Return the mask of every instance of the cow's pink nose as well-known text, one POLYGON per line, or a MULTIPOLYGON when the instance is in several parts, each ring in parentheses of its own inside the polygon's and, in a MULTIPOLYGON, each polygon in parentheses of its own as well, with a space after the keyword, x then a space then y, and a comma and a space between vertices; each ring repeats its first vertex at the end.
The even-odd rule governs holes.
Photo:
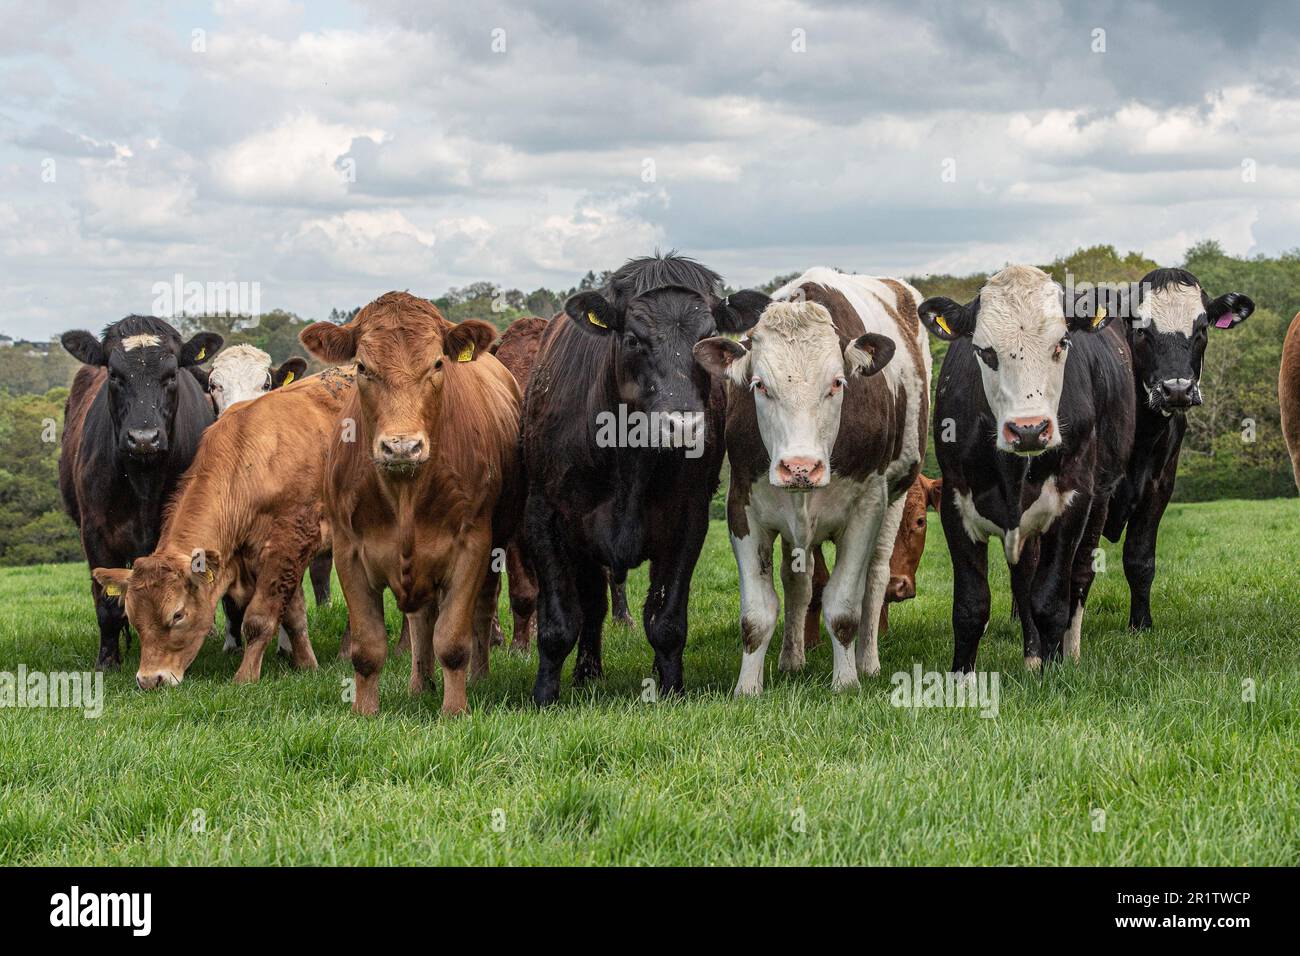
POLYGON ((1050 419, 1043 417, 1022 417, 1011 419, 1003 424, 1003 438, 1017 450, 1034 451, 1046 448, 1052 436, 1052 425, 1050 419))
POLYGON ((810 457, 789 457, 779 460, 777 467, 777 476, 783 486, 797 488, 813 487, 821 484, 825 475, 825 464, 821 459, 810 457))
POLYGON ((886 597, 891 602, 899 602, 909 600, 915 597, 915 583, 912 577, 891 577, 887 588, 886 597))

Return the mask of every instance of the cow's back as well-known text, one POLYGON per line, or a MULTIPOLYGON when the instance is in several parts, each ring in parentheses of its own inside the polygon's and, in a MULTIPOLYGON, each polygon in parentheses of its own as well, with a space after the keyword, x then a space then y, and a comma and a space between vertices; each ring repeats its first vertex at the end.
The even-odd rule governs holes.
POLYGON ((522 394, 527 388, 541 343, 542 336, 548 324, 547 320, 537 317, 526 317, 513 322, 491 350, 500 362, 512 373, 522 394))

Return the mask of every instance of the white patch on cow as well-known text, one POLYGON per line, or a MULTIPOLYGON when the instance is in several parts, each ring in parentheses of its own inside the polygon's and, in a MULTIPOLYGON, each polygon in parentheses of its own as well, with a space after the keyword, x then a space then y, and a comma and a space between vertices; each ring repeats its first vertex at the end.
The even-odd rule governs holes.
POLYGON ((1012 565, 1017 564, 1024 546, 1029 540, 1046 532, 1054 521, 1067 509, 1078 493, 1074 490, 1060 492, 1054 475, 1043 483, 1038 498, 1023 511, 1017 528, 1005 529, 979 513, 969 492, 956 492, 954 499, 967 536, 975 543, 983 543, 995 535, 1002 540, 1007 561, 1012 565))
POLYGON ((980 307, 971 341, 976 350, 990 349, 996 354, 997 370, 977 356, 984 392, 997 426, 997 448, 1014 454, 1015 448, 1005 439, 1004 424, 1016 420, 1048 420, 1051 434, 1046 447, 1059 446, 1061 439, 1057 414, 1062 391, 1068 351, 1057 348, 1068 331, 1062 307, 1062 289, 1046 272, 1030 266, 1010 266, 990 278, 980 290, 980 307))
POLYGON ((1180 333, 1190 338, 1196 321, 1205 310, 1200 286, 1173 284, 1146 294, 1135 310, 1138 318, 1147 322, 1159 333, 1180 333))
POLYGON ((236 402, 254 399, 270 390, 271 382, 271 358, 266 352, 250 345, 242 344, 229 347, 221 351, 214 360, 209 377, 210 390, 219 415, 236 402))
POLYGON ((149 347, 156 347, 161 345, 161 340, 160 336, 153 334, 138 334, 123 338, 121 344, 124 351, 130 351, 138 348, 149 347))
POLYGON ((1084 611, 1084 607, 1081 603, 1075 610, 1068 628, 1064 636, 1064 653, 1071 659, 1077 662, 1080 658, 1081 642, 1081 631, 1084 611))

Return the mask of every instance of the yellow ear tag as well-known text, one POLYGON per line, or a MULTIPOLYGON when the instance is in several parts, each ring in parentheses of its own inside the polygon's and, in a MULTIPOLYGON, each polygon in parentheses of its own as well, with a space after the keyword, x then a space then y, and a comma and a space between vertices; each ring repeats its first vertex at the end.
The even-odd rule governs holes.
POLYGON ((594 311, 589 311, 587 314, 587 318, 590 323, 601 328, 607 329, 609 326, 598 318, 594 311))
POLYGON ((463 363, 472 361, 474 356, 474 346, 471 344, 467 344, 456 357, 458 362, 463 363))
POLYGON ((202 347, 198 353, 195 359, 196 362, 199 362, 203 361, 206 355, 206 348, 202 347))
POLYGON ((1107 316, 1107 312, 1104 306, 1099 306, 1097 310, 1096 314, 1092 323, 1093 327, 1097 327, 1107 316))
POLYGON ((286 374, 282 383, 282 386, 287 385, 294 381, 295 375, 292 371, 286 372, 286 374))
POLYGON ((104 593, 108 596, 116 597, 122 595, 122 590, 120 586, 116 584, 108 584, 104 586, 104 593))
POLYGON ((953 331, 946 319, 942 314, 934 314, 933 318, 936 324, 948 335, 952 335, 953 331))
POLYGON ((205 577, 208 584, 214 583, 214 574, 209 567, 205 571, 205 577))

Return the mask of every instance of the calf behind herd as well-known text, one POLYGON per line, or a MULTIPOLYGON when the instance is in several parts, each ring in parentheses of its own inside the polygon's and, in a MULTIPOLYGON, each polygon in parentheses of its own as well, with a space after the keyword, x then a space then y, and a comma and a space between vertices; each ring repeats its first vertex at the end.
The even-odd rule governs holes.
MULTIPOLYGON (((554 319, 521 318, 502 334, 478 319, 450 324, 429 300, 390 291, 342 326, 318 321, 300 334, 306 350, 332 367, 310 377, 301 358, 273 368, 266 354, 203 331, 186 342, 162 319, 129 315, 102 333, 67 332, 62 343, 82 363, 68 399, 59 476, 65 505, 80 527, 100 632, 99 668, 119 667, 128 621, 140 637, 139 687, 179 684, 225 606, 229 649, 244 645, 235 681, 256 681, 273 637, 298 667, 315 668, 301 581, 309 567, 318 602, 328 598, 331 557, 347 602, 349 625, 340 650, 355 667, 354 711, 379 711, 379 676, 389 652, 383 597, 390 590, 405 620, 400 646, 410 648, 410 692, 425 692, 441 665, 444 714, 467 711, 466 682, 487 674, 502 570, 507 571, 515 650, 538 649, 534 701, 544 706, 559 697, 563 665, 577 645, 573 684, 602 677, 602 628, 609 609, 629 622, 624 586, 629 569, 650 563, 642 621, 661 694, 682 692, 690 581, 705 538, 724 453, 731 463, 726 518, 739 575, 741 661, 736 694, 762 692, 767 650, 780 615, 772 555, 778 538, 785 609, 779 668, 798 671, 825 623, 837 691, 878 673, 887 602, 911 598, 930 505, 938 509, 953 564, 953 672, 973 680, 979 641, 989 618, 988 540, 1001 540, 1030 670, 1080 653, 1083 621, 1100 536, 1123 541, 1132 628, 1150 628, 1157 526, 1172 491, 1188 410, 1200 403, 1199 380, 1208 335, 1244 322, 1255 306, 1243 293, 1210 296, 1187 271, 1158 269, 1132 288, 1067 293, 1041 269, 1013 265, 992 276, 969 304, 922 296, 904 281, 815 268, 772 293, 725 293, 718 274, 672 253, 628 261, 602 289, 577 293, 554 319), (949 344, 932 402, 929 333, 949 344), (920 475, 932 426, 942 481, 920 475), (835 545, 830 569, 820 549, 835 545)), ((1300 438, 1300 334, 1293 323, 1283 363, 1282 404, 1288 439, 1300 438)))

